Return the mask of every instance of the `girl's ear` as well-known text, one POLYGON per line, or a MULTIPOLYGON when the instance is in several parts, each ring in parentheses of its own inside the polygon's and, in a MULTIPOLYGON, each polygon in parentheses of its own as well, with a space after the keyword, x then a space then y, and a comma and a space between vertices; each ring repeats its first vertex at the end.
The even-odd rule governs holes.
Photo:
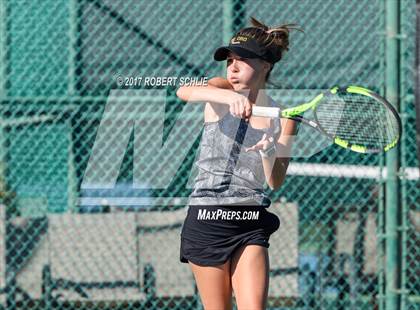
POLYGON ((265 62, 267 66, 266 69, 267 67, 267 72, 269 72, 272 68, 274 65, 268 62, 265 62))
POLYGON ((268 62, 264 60, 262 60, 263 67, 262 67, 266 72, 267 73, 270 71, 272 64, 271 64, 268 62))

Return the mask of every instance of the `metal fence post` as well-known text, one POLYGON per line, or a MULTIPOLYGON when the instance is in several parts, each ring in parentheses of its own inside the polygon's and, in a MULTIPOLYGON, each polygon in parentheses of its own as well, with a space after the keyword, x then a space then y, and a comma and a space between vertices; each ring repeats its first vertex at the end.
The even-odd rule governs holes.
MULTIPOLYGON (((399 209, 400 205, 399 200, 399 186, 398 173, 399 163, 399 149, 398 147, 387 153, 386 162, 387 171, 386 188, 386 199, 385 203, 386 211, 386 221, 385 225, 386 233, 386 286, 385 290, 386 296, 386 310, 398 309, 398 295, 397 290, 399 286, 399 256, 398 235, 399 209)), ((391 0, 387 0, 385 10, 386 44, 385 56, 386 62, 385 73, 386 95, 387 99, 398 107, 399 95, 399 44, 398 40, 399 24, 399 1, 391 0)))

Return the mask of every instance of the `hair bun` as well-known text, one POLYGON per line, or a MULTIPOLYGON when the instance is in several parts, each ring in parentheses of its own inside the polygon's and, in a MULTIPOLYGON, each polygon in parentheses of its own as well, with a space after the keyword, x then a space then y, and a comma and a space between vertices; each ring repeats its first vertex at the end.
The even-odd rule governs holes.
POLYGON ((266 25, 262 23, 253 17, 250 17, 251 21, 251 23, 254 27, 259 28, 265 31, 269 30, 269 27, 266 25))
POLYGON ((250 17, 251 24, 256 28, 264 31, 265 39, 263 33, 261 36, 267 49, 269 49, 272 54, 278 62, 282 57, 283 52, 289 50, 289 34, 291 30, 297 30, 303 32, 303 30, 296 24, 284 24, 274 27, 270 27, 264 24, 253 17, 250 17))

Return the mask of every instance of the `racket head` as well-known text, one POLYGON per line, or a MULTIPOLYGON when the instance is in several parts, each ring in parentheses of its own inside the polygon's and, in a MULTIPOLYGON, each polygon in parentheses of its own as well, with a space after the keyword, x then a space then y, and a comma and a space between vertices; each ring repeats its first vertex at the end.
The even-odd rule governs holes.
POLYGON ((363 153, 376 153, 385 152, 396 146, 401 136, 402 129, 400 117, 394 107, 385 99, 372 91, 362 87, 356 86, 349 86, 347 87, 335 87, 324 93, 322 97, 318 102, 314 110, 314 116, 320 130, 334 141, 337 145, 356 152, 363 153))

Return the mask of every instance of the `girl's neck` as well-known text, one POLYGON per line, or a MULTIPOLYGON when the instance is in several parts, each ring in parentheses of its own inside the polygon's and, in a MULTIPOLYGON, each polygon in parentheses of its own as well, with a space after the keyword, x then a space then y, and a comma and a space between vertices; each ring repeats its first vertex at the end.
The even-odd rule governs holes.
POLYGON ((251 90, 248 97, 251 103, 260 106, 269 106, 270 99, 266 92, 265 88, 262 88, 258 89, 251 89, 251 90))

